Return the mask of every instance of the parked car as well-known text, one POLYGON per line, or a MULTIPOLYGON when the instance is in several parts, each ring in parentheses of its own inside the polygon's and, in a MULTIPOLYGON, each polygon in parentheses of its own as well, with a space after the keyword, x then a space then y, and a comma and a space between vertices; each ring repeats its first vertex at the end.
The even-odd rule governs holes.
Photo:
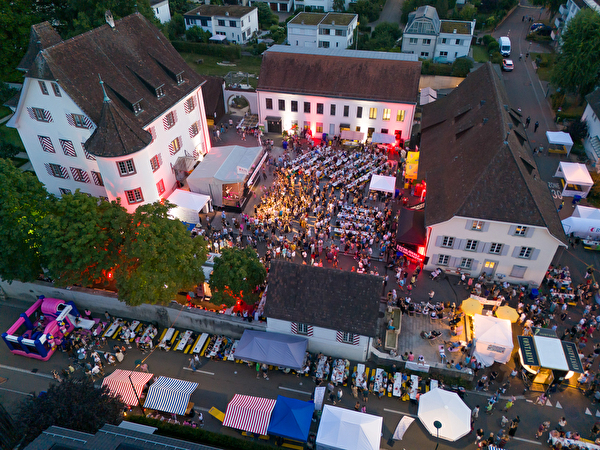
POLYGON ((513 61, 509 59, 503 59, 502 66, 502 70, 505 71, 513 71, 514 67, 513 61))
POLYGON ((548 36, 550 35, 552 31, 552 27, 544 24, 542 23, 535 23, 531 26, 530 31, 530 33, 535 33, 542 36, 548 36))

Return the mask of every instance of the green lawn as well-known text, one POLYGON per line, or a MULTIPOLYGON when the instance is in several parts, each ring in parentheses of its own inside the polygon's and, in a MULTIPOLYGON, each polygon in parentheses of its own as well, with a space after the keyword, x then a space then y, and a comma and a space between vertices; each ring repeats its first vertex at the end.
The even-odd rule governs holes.
POLYGON ((473 52, 473 57, 476 62, 483 63, 489 61, 489 55, 485 46, 478 45, 474 45, 472 46, 473 52))
POLYGON ((257 77, 260 71, 260 66, 262 60, 260 56, 242 56, 240 60, 229 61, 236 66, 221 66, 216 63, 222 62, 224 58, 204 55, 199 55, 191 53, 181 53, 181 55, 188 64, 198 73, 202 75, 208 75, 224 77, 228 72, 245 72, 256 75, 256 77, 250 77, 249 81, 253 88, 257 86, 257 77), (195 61, 202 59, 203 63, 197 64, 195 61))
POLYGON ((545 81, 550 81, 551 75, 552 70, 555 62, 556 55, 552 53, 531 53, 529 57, 533 60, 537 60, 538 57, 541 58, 541 62, 537 70, 537 73, 540 80, 545 81))

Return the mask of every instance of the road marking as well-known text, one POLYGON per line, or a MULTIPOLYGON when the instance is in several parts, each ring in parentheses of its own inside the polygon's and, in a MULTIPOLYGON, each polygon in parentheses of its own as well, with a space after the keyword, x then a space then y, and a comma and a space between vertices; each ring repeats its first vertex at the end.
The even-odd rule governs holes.
POLYGON ((20 391, 10 389, 6 388, 0 388, 0 390, 6 391, 23 395, 28 396, 34 397, 35 396, 31 393, 27 393, 20 391))
POLYGON ((418 416, 416 415, 410 414, 405 412, 395 411, 397 410, 392 410, 384 408, 384 411, 387 412, 403 415, 409 416, 411 417, 418 418, 418 416))
POLYGON ((522 438, 516 437, 512 437, 512 439, 529 443, 537 445, 542 445, 542 443, 538 441, 535 441, 522 438))
POLYGON ((553 407, 552 406, 552 404, 548 398, 545 404, 547 406, 553 407))
POLYGON ((310 396, 312 393, 304 391, 294 389, 281 386, 279 386, 279 390, 280 389, 284 390, 298 393, 310 396))
POLYGON ((194 406, 194 408, 193 409, 197 411, 205 412, 209 412, 209 408, 200 407, 194 406))
POLYGON ((0 368, 4 369, 11 370, 18 372, 32 375, 46 378, 50 379, 54 379, 52 375, 36 372, 32 372, 29 370, 27 370, 19 368, 0 364, 0 368))
MULTIPOLYGON (((215 373, 211 372, 209 372, 201 370, 196 370, 195 372, 197 373, 201 373, 209 375, 215 375, 215 373)), ((183 367, 183 370, 191 371, 194 372, 191 368, 185 367, 183 367)))

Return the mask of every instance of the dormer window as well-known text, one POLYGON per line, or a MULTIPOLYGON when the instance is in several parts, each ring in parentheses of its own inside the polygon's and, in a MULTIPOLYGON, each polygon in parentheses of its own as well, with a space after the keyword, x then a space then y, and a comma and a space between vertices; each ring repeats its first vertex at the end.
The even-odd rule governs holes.
POLYGON ((176 81, 178 85, 182 84, 184 82, 183 77, 183 73, 181 73, 176 75, 176 81))
POLYGON ((143 110, 141 103, 141 101, 132 104, 133 111, 136 115, 142 112, 143 110))
POLYGON ((163 86, 162 86, 155 88, 157 98, 160 98, 164 96, 164 93, 163 86))

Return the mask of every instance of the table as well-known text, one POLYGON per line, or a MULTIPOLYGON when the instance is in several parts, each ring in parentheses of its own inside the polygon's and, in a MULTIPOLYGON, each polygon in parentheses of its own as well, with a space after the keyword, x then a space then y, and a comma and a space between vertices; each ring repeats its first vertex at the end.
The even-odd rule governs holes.
POLYGON ((197 340, 195 345, 192 351, 192 353, 196 354, 200 352, 203 348, 205 344, 209 337, 209 333, 203 333, 197 340))
POLYGON ((416 375, 411 375, 411 385, 410 394, 409 396, 411 400, 416 400, 419 387, 419 377, 416 375))
POLYGON ((175 349, 177 351, 183 351, 185 348, 190 338, 193 333, 189 330, 187 330, 183 335, 175 349))
POLYGON ((563 448, 568 448, 572 444, 574 444, 580 448, 585 449, 596 450, 600 450, 600 446, 592 443, 581 441, 583 440, 576 440, 550 436, 547 442, 554 444, 558 442, 563 444, 563 448))
POLYGON ((394 375, 393 392, 393 396, 398 397, 402 396, 401 395, 401 390, 404 376, 400 372, 396 372, 394 375))
POLYGON ((379 392, 381 385, 382 387, 384 370, 380 368, 376 368, 376 372, 374 384, 374 388, 375 392, 379 392))
POLYGON ((343 381, 346 367, 345 360, 341 359, 336 359, 334 362, 331 379, 334 383, 335 384, 344 382, 343 381))
POLYGON ((235 351, 239 343, 239 340, 235 340, 230 350, 227 352, 226 356, 226 360, 231 361, 235 361, 235 351))
POLYGON ((316 374, 316 378, 321 379, 324 377, 325 367, 327 361, 327 357, 326 356, 322 356, 317 362, 316 374))
POLYGON ((365 369, 365 365, 363 364, 358 364, 357 367, 356 379, 356 383, 357 387, 365 389, 367 385, 367 384, 364 378, 365 369))
POLYGON ((113 322, 109 328, 105 331, 103 337, 110 338, 114 335, 117 330, 121 327, 123 320, 120 318, 116 318, 113 322))
POLYGON ((159 345, 159 346, 166 347, 167 343, 169 343, 173 337, 176 330, 174 329, 176 328, 169 328, 165 334, 159 345))
POLYGON ((221 336, 219 336, 215 342, 209 354, 209 357, 213 357, 217 355, 218 352, 223 341, 223 337, 221 336))

